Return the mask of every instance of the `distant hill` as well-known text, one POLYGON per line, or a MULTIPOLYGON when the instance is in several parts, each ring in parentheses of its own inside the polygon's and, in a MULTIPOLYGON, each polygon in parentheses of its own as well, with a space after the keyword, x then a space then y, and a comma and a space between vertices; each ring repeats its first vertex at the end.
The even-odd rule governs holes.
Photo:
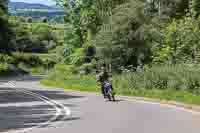
POLYGON ((10 15, 15 16, 31 17, 34 18, 48 17, 49 19, 54 18, 52 19, 57 18, 59 17, 63 22, 63 17, 65 14, 64 10, 61 8, 54 6, 49 6, 41 4, 33 4, 21 2, 9 2, 9 11, 10 15))
POLYGON ((21 2, 9 2, 9 7, 11 10, 26 9, 39 9, 54 10, 58 9, 60 8, 45 5, 41 4, 33 4, 21 2))

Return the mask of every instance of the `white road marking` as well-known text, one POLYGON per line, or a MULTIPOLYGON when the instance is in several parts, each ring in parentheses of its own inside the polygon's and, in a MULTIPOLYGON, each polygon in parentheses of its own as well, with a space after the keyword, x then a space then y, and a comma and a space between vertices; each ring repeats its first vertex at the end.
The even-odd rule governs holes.
POLYGON ((148 104, 155 105, 159 105, 164 107, 173 108, 177 110, 179 110, 190 113, 198 115, 200 115, 200 112, 199 111, 195 111, 190 109, 186 109, 185 107, 181 107, 174 105, 167 104, 163 104, 159 102, 146 101, 141 99, 135 99, 131 97, 122 96, 122 98, 128 101, 133 101, 139 103, 148 104))
POLYGON ((8 133, 25 133, 29 131, 35 129, 33 128, 38 128, 43 126, 45 125, 49 125, 51 122, 56 120, 59 116, 64 115, 65 117, 61 119, 64 119, 69 116, 71 115, 71 113, 70 109, 66 107, 62 104, 55 101, 56 100, 49 99, 49 98, 39 94, 35 93, 32 92, 24 89, 15 89, 16 85, 15 87, 15 81, 10 81, 8 82, 3 84, 3 87, 11 87, 17 91, 22 92, 22 93, 30 95, 36 98, 46 102, 48 104, 54 107, 56 111, 56 112, 55 116, 50 119, 46 122, 38 124, 38 125, 31 128, 27 128, 19 131, 11 131, 8 133), (65 114, 62 114, 62 110, 61 109, 62 107, 63 111, 64 109, 65 114), (60 108, 57 107, 60 106, 61 108, 60 108))

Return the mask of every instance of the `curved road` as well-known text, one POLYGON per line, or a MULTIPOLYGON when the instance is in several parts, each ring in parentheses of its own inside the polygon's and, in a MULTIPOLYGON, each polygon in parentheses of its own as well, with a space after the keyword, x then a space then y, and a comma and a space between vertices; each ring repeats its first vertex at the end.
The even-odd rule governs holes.
POLYGON ((0 86, 0 132, 6 132, 11 133, 14 131, 18 131, 15 133, 20 133, 30 128, 33 129, 26 132, 31 133, 100 133, 169 133, 200 133, 200 114, 188 112, 178 108, 175 108, 158 104, 145 103, 140 101, 136 102, 130 99, 125 99, 118 97, 118 102, 109 102, 102 99, 102 97, 93 93, 66 92, 61 89, 49 89, 46 87, 41 87, 38 82, 40 77, 26 77, 23 81, 17 81, 15 84, 15 88, 4 87, 0 86), (61 115, 47 125, 42 127, 38 127, 36 126, 51 119, 56 113, 56 108, 33 96, 21 92, 15 91, 23 89, 55 101, 60 104, 55 106, 63 112, 61 105, 70 108, 72 114, 69 116, 61 115))

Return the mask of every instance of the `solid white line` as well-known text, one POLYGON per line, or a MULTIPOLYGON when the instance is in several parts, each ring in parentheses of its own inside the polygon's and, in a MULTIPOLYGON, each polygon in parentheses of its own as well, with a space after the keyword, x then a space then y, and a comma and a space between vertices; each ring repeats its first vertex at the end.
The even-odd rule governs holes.
MULTIPOLYGON (((71 116, 71 112, 70 109, 66 107, 62 104, 59 103, 54 100, 50 99, 49 98, 39 94, 35 93, 32 92, 24 89, 15 89, 15 87, 16 87, 14 82, 16 81, 10 81, 7 83, 4 84, 7 85, 10 87, 11 87, 17 91, 19 91, 26 94, 30 95, 43 101, 44 101, 55 108, 56 112, 55 116, 53 117, 49 120, 47 122, 41 123, 37 126, 32 127, 32 128, 29 128, 15 132, 17 131, 12 132, 14 133, 25 133, 29 131, 34 129, 34 128, 38 128, 44 126, 44 125, 48 125, 53 121, 57 119, 61 114, 62 116, 62 110, 55 105, 57 105, 61 106, 65 111, 65 117, 63 119, 69 116, 70 114, 71 116)), ((10 131, 9 133, 11 133, 10 131)))
POLYGON ((128 101, 134 101, 134 102, 146 104, 157 105, 170 108, 175 108, 173 109, 179 110, 190 113, 198 115, 200 115, 200 112, 189 109, 183 108, 185 107, 180 107, 175 105, 165 104, 163 104, 159 102, 146 101, 141 99, 135 99, 132 97, 122 96, 120 97, 128 101))
MULTIPOLYGON (((42 123, 41 123, 37 126, 35 126, 31 128, 29 128, 19 131, 19 133, 24 133, 29 131, 33 129, 33 128, 37 128, 42 126, 45 125, 46 125, 57 119, 57 118, 61 113, 61 109, 60 109, 56 106, 54 106, 56 105, 47 100, 39 96, 29 92, 22 90, 17 90, 18 91, 19 91, 26 94, 30 95, 36 98, 46 102, 48 104, 54 107, 56 111, 56 114, 53 116, 55 117, 53 117, 46 122, 42 123)), ((12 87, 16 90, 17 89, 14 88, 15 86, 11 83, 13 82, 9 82, 11 88, 12 87)))

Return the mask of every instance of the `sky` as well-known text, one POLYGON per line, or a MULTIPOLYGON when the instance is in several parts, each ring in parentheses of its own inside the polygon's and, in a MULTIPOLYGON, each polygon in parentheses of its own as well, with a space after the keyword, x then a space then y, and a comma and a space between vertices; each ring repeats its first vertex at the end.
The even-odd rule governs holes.
POLYGON ((9 0, 12 2, 20 2, 33 3, 38 3, 48 5, 55 5, 55 1, 53 0, 9 0))

